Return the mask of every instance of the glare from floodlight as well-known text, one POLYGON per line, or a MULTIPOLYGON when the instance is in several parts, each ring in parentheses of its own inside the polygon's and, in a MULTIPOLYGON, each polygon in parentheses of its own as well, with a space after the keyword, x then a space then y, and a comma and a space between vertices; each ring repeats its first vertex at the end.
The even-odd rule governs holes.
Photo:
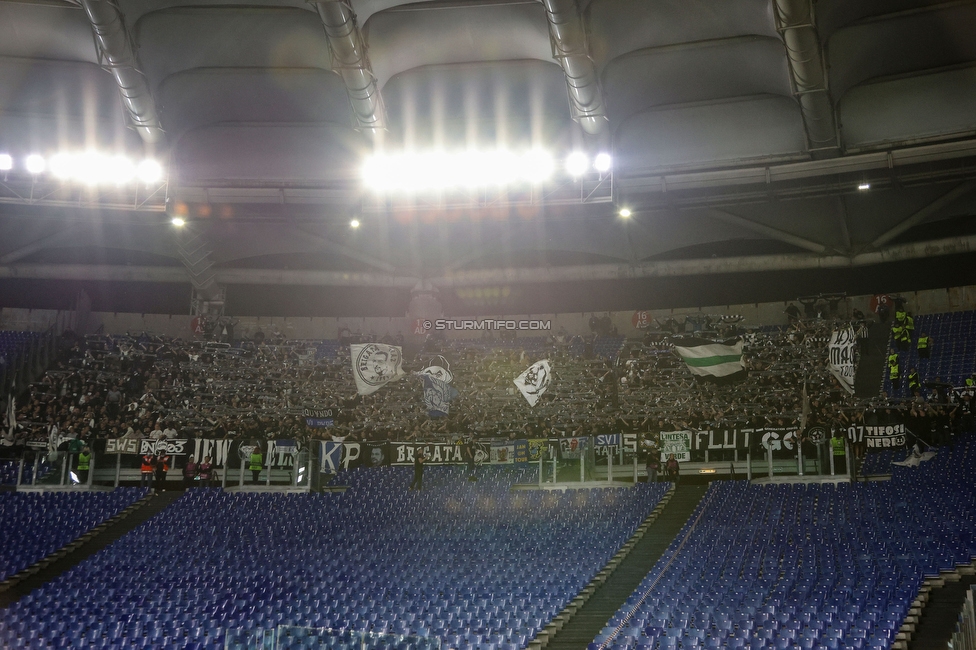
POLYGON ((632 214, 631 210, 627 208, 623 208, 619 210, 619 215, 624 218, 629 218, 632 214))
POLYGON ((46 168, 46 164, 44 159, 41 155, 33 154, 27 157, 25 163, 27 171, 32 174, 38 174, 43 173, 46 168))
POLYGON ((172 224, 177 227, 183 227, 186 223, 184 219, 180 217, 173 217, 171 221, 172 224))
POLYGON ((359 228, 361 224, 359 220, 357 219, 352 219, 350 222, 350 226, 354 229, 359 228))
POLYGON ((867 182, 863 182, 858 185, 857 189, 861 191, 865 191, 870 189, 871 185, 867 182))
POLYGON ((612 163, 612 159, 609 153, 600 153, 595 157, 594 164, 594 169, 600 173, 604 173, 610 170, 612 163))
POLYGON ((576 177, 583 176, 589 167, 589 161, 587 157, 583 152, 576 151, 571 153, 570 153, 566 160, 565 166, 566 170, 571 176, 576 177))
POLYGON ((157 161, 150 159, 141 161, 136 169, 136 177, 142 182, 148 184, 156 183, 162 180, 163 176, 163 170, 161 165, 157 161))
POLYGON ((555 171, 555 162, 551 154, 545 151, 538 149, 530 151, 523 156, 523 169, 522 176, 527 182, 535 184, 540 184, 550 179, 555 171))
POLYGON ((531 184, 544 182, 552 176, 555 168, 553 157, 547 152, 535 149, 521 153, 501 148, 488 151, 467 150, 454 152, 438 150, 423 152, 405 152, 373 155, 365 160, 362 170, 362 178, 365 186, 374 191, 382 193, 400 192, 411 193, 452 190, 470 190, 527 183, 531 184))
POLYGON ((0 154, 0 171, 10 171, 13 167, 13 157, 9 154, 0 154))

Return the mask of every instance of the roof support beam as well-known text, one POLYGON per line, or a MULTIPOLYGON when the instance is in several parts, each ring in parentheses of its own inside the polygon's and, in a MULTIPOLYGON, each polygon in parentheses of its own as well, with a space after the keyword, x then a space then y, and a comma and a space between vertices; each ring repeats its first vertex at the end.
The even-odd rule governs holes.
POLYGON ((714 209, 707 209, 704 214, 717 220, 744 228, 765 236, 794 245, 818 254, 826 253, 827 247, 817 242, 759 223, 746 219, 722 210, 714 209))
POLYGON ((922 208, 881 235, 872 242, 872 248, 879 248, 911 228, 922 223, 937 212, 941 210, 976 188, 976 180, 969 180, 958 185, 931 203, 922 208))
POLYGON ((359 128, 374 136, 386 129, 387 124, 384 104, 368 58, 366 45, 352 8, 347 0, 312 0, 324 26, 333 60, 333 69, 342 77, 359 128))
POLYGON ((784 41, 789 61, 795 95, 800 106, 811 150, 839 149, 839 141, 820 39, 815 24, 812 0, 774 0, 774 10, 778 29, 784 41))
POLYGON ((839 255, 828 256, 787 254, 689 260, 677 260, 646 262, 634 265, 619 265, 611 264, 460 271, 448 276, 431 279, 432 284, 440 288, 505 284, 561 282, 573 282, 670 277, 733 273, 852 268, 938 256, 976 252, 976 235, 900 245, 851 257, 839 255))
MULTIPOLYGON (((976 252, 976 235, 895 246, 854 256, 774 255, 646 262, 638 264, 610 264, 461 271, 445 276, 423 281, 437 288, 529 283, 612 280, 703 275, 707 274, 853 268, 932 257, 976 252)), ((390 274, 250 269, 217 269, 215 279, 220 284, 374 287, 413 289, 421 280, 417 278, 390 274)), ((189 280, 183 267, 141 267, 52 264, 33 264, 29 265, 0 266, 0 278, 185 283, 189 280)))
POLYGON ((72 224, 51 234, 40 238, 5 253, 0 258, 0 264, 9 264, 18 261, 50 246, 68 239, 77 240, 77 227, 72 224))
MULTIPOLYGON (((329 286, 399 288, 412 289, 421 280, 413 277, 374 273, 248 269, 215 269, 214 280, 221 285, 241 284, 299 286, 329 286)), ((0 279, 25 279, 80 280, 116 282, 149 282, 190 284, 190 278, 182 266, 143 267, 114 265, 54 264, 25 264, 27 265, 0 266, 0 279)))
POLYGON ((112 0, 79 0, 90 21, 97 46, 120 90, 122 100, 137 133, 147 144, 161 144, 165 138, 147 79, 141 70, 119 6, 112 0))
POLYGON ((542 0, 546 10, 553 56, 560 64, 566 77, 570 99, 573 118, 587 134, 598 135, 605 133, 608 127, 604 102, 595 65, 588 52, 583 23, 576 0, 542 0))

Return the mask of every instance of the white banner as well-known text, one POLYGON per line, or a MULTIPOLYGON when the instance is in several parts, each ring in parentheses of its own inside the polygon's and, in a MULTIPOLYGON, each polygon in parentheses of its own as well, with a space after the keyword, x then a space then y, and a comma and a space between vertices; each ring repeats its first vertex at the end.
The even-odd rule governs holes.
POLYGON ((391 381, 397 380, 404 375, 402 368, 402 351, 400 347, 376 343, 350 345, 353 374, 355 378, 358 394, 363 395, 368 395, 375 392, 391 381))
POLYGON ((530 406, 535 406, 539 399, 547 390, 551 381, 551 368, 548 360, 543 360, 535 363, 513 380, 518 389, 528 402, 530 406))
POLYGON ((852 326, 842 330, 835 330, 832 334, 828 347, 829 353, 827 365, 830 372, 850 395, 854 393, 855 370, 855 354, 856 336, 852 326))

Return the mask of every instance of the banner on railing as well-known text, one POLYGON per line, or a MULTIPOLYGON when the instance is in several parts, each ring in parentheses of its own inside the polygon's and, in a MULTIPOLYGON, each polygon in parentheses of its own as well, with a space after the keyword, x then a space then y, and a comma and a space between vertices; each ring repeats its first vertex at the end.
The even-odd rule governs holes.
POLYGON ((527 439, 528 457, 528 462, 537 462, 545 455, 549 446, 549 439, 527 439))
POLYGON ((142 439, 140 443, 139 455, 154 455, 158 454, 177 455, 187 455, 189 441, 185 439, 161 439, 157 440, 149 439, 142 439))
POLYGON ((692 443, 692 431, 670 431, 660 433, 661 462, 667 462, 672 453, 678 462, 686 462, 690 461, 690 454, 692 443))
POLYGON ((579 459, 586 448, 588 437, 571 437, 558 439, 560 457, 565 460, 570 460, 579 459))
MULTIPOLYGON (((412 465, 418 449, 423 449, 427 456, 427 465, 467 464, 467 459, 464 454, 464 445, 460 443, 393 442, 346 442, 320 441, 320 472, 331 472, 359 467, 372 467, 388 465, 401 466, 412 465)), ((475 443, 475 464, 490 462, 491 446, 485 443, 475 443)), ((514 442, 505 450, 510 460, 501 462, 514 462, 514 442)))
POLYGON ((492 442, 490 448, 490 464, 510 464, 514 462, 515 454, 515 444, 512 440, 511 442, 492 442))
POLYGON ((853 443, 864 442, 868 449, 877 449, 899 447, 906 445, 907 437, 907 431, 904 423, 872 426, 871 425, 853 426, 847 427, 847 437, 853 443))
POLYGON ((105 454, 139 454, 142 440, 133 438, 119 438, 117 439, 106 439, 105 454))
POLYGON ((595 447, 597 449, 611 447, 616 447, 622 445, 622 434, 604 434, 596 436, 595 447))

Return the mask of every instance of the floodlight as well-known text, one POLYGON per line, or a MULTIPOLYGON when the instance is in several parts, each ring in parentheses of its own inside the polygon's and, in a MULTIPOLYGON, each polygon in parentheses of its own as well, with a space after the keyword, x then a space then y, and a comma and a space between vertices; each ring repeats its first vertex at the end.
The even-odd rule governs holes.
POLYGON ((158 183, 163 177, 163 170, 161 165, 157 161, 150 159, 141 161, 136 169, 136 175, 139 180, 147 184, 158 183))
POLYGON ((623 208, 619 210, 619 215, 624 218, 629 218, 632 214, 631 210, 627 208, 623 208))
POLYGON ((522 161, 523 166, 522 175, 525 181, 535 184, 541 183, 549 179, 553 175, 555 167, 555 163, 552 156, 548 152, 538 149, 534 149, 525 154, 522 161))
POLYGON ((0 154, 0 171, 10 171, 13 167, 13 157, 9 154, 0 154))
POLYGON ((171 221, 172 224, 177 227, 183 227, 186 223, 184 219, 180 217, 173 217, 171 221))
POLYGON ((358 228, 360 225, 360 221, 357 219, 352 219, 350 222, 350 226, 354 229, 358 228))
POLYGON ((858 190, 863 191, 869 190, 871 186, 870 183, 866 182, 861 182, 857 187, 858 190))
POLYGON ((612 159, 610 154, 604 152, 597 155, 594 160, 594 169, 600 173, 604 173, 610 170, 612 163, 612 159))
POLYGON ((25 161, 25 165, 28 172, 32 174, 41 174, 46 168, 46 163, 44 158, 37 154, 30 154, 25 161))
POLYGON ((565 162, 565 169, 571 176, 576 177, 583 176, 589 167, 589 161, 586 155, 583 152, 575 151, 570 153, 565 162))

